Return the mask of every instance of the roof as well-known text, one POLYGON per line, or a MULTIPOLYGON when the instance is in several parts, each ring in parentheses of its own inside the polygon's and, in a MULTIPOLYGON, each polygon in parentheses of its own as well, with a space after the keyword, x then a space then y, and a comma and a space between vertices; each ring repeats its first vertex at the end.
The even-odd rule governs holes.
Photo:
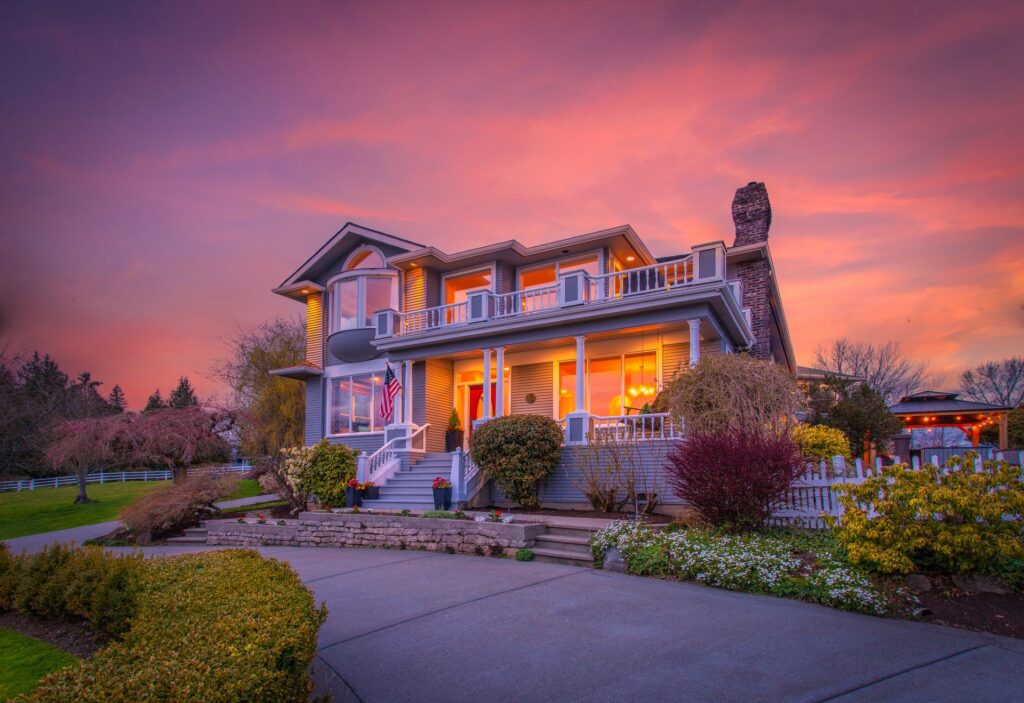
POLYGON ((1012 409, 1008 407, 959 399, 959 394, 954 392, 924 391, 903 397, 900 401, 891 407, 891 411, 897 415, 909 415, 931 413, 983 412, 1006 411, 1012 409))
POLYGON ((441 271, 454 270, 501 258, 515 265, 539 262, 559 251, 564 254, 584 253, 592 250, 602 242, 606 242, 622 258, 635 255, 640 266, 654 264, 655 259, 646 246, 629 224, 556 240, 533 246, 525 246, 515 238, 454 253, 447 253, 433 246, 394 255, 388 258, 388 263, 399 268, 407 268, 411 266, 426 267, 441 271))
POLYGON ((834 378, 843 380, 858 381, 862 381, 866 380, 864 377, 821 369, 813 367, 801 366, 797 366, 797 378, 803 380, 823 380, 827 378, 834 378))

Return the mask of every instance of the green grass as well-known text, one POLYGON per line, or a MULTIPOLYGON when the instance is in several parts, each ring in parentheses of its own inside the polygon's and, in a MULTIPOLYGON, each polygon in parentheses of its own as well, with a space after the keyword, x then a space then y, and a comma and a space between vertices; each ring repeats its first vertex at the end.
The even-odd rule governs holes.
POLYGON ((225 500, 231 500, 259 496, 265 493, 264 489, 260 486, 256 480, 252 479, 241 479, 235 491, 225 498, 225 500))
POLYGON ((78 490, 77 486, 54 488, 40 488, 33 491, 9 492, 0 493, 0 540, 92 524, 116 519, 120 510, 148 492, 169 484, 169 482, 136 482, 100 484, 89 484, 87 491, 88 496, 98 502, 81 505, 73 504, 78 490))
POLYGON ((48 673, 78 663, 78 658, 71 654, 51 645, 11 630, 0 628, 0 700, 5 700, 33 689, 41 677, 48 673))
POLYGON ((221 511, 222 516, 228 517, 236 515, 264 510, 268 511, 274 508, 288 506, 287 502, 283 500, 276 500, 274 501, 239 507, 226 509, 221 511))

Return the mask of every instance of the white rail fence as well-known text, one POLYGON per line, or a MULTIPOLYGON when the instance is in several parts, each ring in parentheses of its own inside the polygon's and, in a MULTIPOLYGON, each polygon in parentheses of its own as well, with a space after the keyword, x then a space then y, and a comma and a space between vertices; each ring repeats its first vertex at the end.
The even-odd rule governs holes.
MULTIPOLYGON (((170 470, 150 469, 114 472, 102 472, 90 473, 87 478, 87 483, 92 484, 97 483, 101 484, 134 481, 161 481, 173 479, 173 474, 170 470)), ((63 475, 46 477, 0 481, 0 492, 28 491, 40 488, 51 488, 78 484, 78 480, 76 475, 63 475)), ((218 474, 231 473, 245 473, 253 468, 248 462, 228 465, 190 468, 189 475, 208 473, 218 474)))
MULTIPOLYGON (((882 474, 882 461, 878 458, 873 465, 864 465, 861 459, 857 459, 852 465, 848 465, 843 457, 835 456, 829 464, 823 461, 816 465, 809 465, 805 474, 792 485, 785 498, 772 514, 772 524, 819 529, 827 527, 825 518, 829 516, 841 518, 843 511, 836 489, 843 484, 861 484, 867 479, 882 474)), ((994 455, 994 459, 1005 459, 1014 463, 1013 456, 999 452, 994 455)), ((910 462, 913 469, 920 469, 921 462, 916 455, 910 462)), ((942 467, 938 455, 932 455, 928 463, 942 467)), ((983 461, 979 456, 974 467, 977 472, 981 470, 983 461)), ((895 456, 895 462, 900 464, 900 458, 895 456)))

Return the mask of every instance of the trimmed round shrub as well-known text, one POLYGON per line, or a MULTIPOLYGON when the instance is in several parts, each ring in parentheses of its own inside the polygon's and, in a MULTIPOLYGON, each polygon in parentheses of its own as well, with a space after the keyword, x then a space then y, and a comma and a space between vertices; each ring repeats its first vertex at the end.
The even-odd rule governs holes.
POLYGON ((800 448, 805 457, 817 461, 830 461, 833 456, 841 456, 850 461, 851 455, 849 440, 842 430, 824 425, 800 424, 793 427, 791 436, 800 448))
POLYGON ((471 439, 471 451, 474 462, 493 480, 508 499, 526 508, 539 507, 538 488, 539 481, 551 474, 558 465, 563 435, 560 425, 550 418, 537 415, 514 415, 495 418, 487 422, 474 432, 471 439))
POLYGON ((316 607, 311 594, 287 564, 266 558, 251 550, 225 550, 171 557, 114 556, 96 548, 52 548, 36 555, 11 556, 0 543, 0 609, 54 617, 84 617, 116 640, 80 664, 45 676, 35 690, 16 699, 19 703, 98 701, 206 701, 212 703, 307 701, 310 691, 308 668, 315 654, 317 631, 326 616, 326 609, 316 607))
POLYGON ((735 429, 723 434, 693 434, 679 441, 668 456, 668 479, 676 495, 684 500, 709 524, 739 530, 761 528, 771 515, 774 507, 802 472, 800 448, 788 437, 746 430, 735 429))
POLYGON ((325 439, 316 446, 309 466, 299 473, 297 483, 302 493, 316 496, 321 503, 331 505, 345 505, 345 486, 349 480, 356 477, 356 467, 357 451, 341 444, 331 444, 325 439))

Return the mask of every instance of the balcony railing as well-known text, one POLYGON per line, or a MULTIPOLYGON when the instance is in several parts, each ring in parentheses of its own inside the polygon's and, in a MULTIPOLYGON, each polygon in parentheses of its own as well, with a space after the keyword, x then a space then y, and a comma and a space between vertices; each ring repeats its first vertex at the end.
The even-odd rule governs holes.
POLYGON ((721 242, 696 248, 691 255, 672 261, 594 276, 579 270, 563 273, 556 284, 499 294, 488 291, 472 291, 466 301, 402 313, 392 310, 377 312, 376 333, 377 338, 400 337, 491 320, 508 320, 564 308, 633 299, 702 284, 725 280, 725 249, 721 242))

